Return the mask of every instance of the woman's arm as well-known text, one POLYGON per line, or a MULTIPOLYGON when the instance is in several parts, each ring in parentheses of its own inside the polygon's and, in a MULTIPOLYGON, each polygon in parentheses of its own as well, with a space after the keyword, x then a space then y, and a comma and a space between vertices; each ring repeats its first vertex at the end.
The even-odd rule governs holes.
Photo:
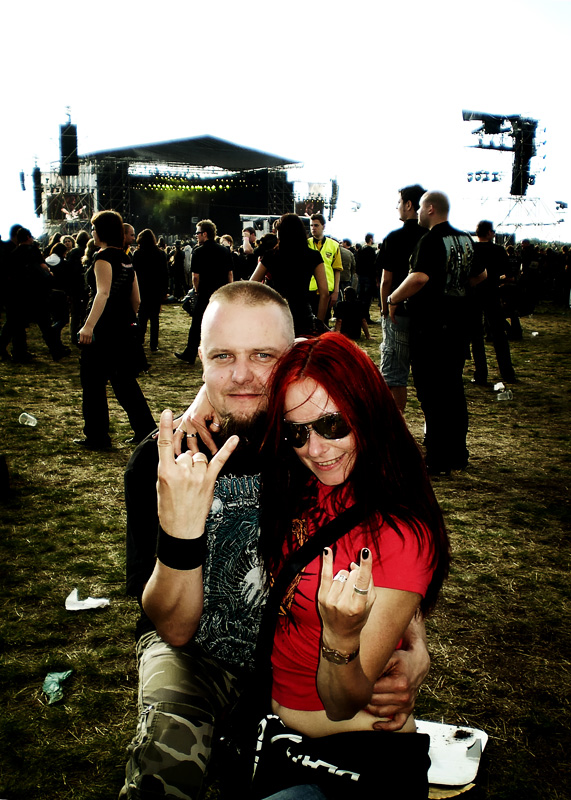
POLYGON ((250 279, 250 280, 259 282, 263 281, 267 271, 261 260, 259 260, 257 266, 250 279))
POLYGON ((112 268, 109 262, 102 260, 97 260, 94 267, 94 271, 96 282, 96 295, 90 312, 83 326, 79 332, 79 343, 84 345, 92 343, 94 328, 101 316, 106 305, 110 292, 112 280, 112 268))
POLYGON ((318 667, 317 684, 319 694, 329 719, 336 720, 350 719, 370 702, 376 679, 384 670, 415 612, 421 599, 418 593, 375 587, 372 582, 372 553, 362 550, 361 566, 352 565, 351 572, 343 570, 338 573, 345 581, 333 580, 333 557, 329 547, 324 554, 321 584, 318 595, 319 609, 323 623, 322 645, 326 648, 348 656, 358 650, 358 654, 349 663, 336 663, 322 653, 318 667))
POLYGON ((315 267, 314 274, 317 285, 319 297, 319 302, 317 316, 324 323, 329 304, 329 293, 324 264, 322 261, 320 264, 315 267))

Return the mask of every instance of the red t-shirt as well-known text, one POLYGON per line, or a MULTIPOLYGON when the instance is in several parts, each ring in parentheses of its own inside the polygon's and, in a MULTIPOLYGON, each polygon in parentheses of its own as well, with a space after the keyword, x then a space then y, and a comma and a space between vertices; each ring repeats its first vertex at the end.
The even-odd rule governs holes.
MULTIPOLYGON (((317 601, 321 570, 321 556, 307 566, 292 585, 283 603, 289 610, 289 616, 281 611, 276 629, 272 656, 273 676, 272 696, 279 704, 288 708, 312 711, 324 709, 317 691, 316 679, 319 661, 322 627, 317 601)), ((373 555, 373 578, 374 586, 413 592, 424 596, 434 571, 429 565, 432 552, 430 544, 424 539, 419 545, 417 538, 405 522, 399 525, 400 535, 387 524, 381 525, 378 534, 380 560, 372 543, 370 531, 357 527, 340 539, 334 547, 334 574, 341 569, 349 569, 352 561, 357 562, 361 548, 368 547, 373 555)), ((313 532, 311 520, 297 521, 299 545, 313 532)))

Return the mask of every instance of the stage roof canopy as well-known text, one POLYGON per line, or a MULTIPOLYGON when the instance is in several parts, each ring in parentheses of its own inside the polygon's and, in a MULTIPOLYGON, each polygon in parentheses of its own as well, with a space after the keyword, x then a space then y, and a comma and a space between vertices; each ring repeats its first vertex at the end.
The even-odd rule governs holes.
POLYGON ((83 155, 82 157, 100 159, 108 158, 125 159, 136 162, 165 163, 173 163, 199 167, 217 167, 227 171, 249 170, 290 166, 300 162, 240 146, 230 142, 210 136, 203 136, 186 139, 140 145, 96 152, 83 155))

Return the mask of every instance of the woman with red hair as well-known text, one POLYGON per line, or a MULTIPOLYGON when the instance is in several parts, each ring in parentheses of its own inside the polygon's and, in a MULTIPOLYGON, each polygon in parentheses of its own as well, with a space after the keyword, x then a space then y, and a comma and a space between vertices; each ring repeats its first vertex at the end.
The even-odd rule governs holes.
POLYGON ((366 711, 375 683, 415 614, 424 615, 432 609, 449 565, 449 544, 443 520, 419 451, 378 369, 363 351, 341 334, 330 333, 296 344, 277 364, 269 394, 269 428, 263 447, 261 548, 268 584, 272 584, 287 558, 327 524, 356 504, 360 521, 297 574, 283 599, 274 638, 272 658, 272 714, 263 724, 260 797, 278 791, 277 797, 345 797, 349 788, 384 790, 381 796, 428 797, 428 738, 416 732, 412 716, 398 735, 372 730, 376 719, 366 711))

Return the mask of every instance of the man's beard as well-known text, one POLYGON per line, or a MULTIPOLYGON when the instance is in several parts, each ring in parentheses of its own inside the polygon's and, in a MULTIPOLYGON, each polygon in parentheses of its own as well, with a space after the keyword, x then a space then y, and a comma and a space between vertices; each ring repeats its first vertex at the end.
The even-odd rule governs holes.
POLYGON ((259 450, 267 429, 267 409, 260 409, 248 418, 238 417, 228 414, 221 418, 221 426, 220 431, 216 438, 218 443, 223 444, 231 435, 238 435, 240 439, 239 450, 245 447, 259 450))

